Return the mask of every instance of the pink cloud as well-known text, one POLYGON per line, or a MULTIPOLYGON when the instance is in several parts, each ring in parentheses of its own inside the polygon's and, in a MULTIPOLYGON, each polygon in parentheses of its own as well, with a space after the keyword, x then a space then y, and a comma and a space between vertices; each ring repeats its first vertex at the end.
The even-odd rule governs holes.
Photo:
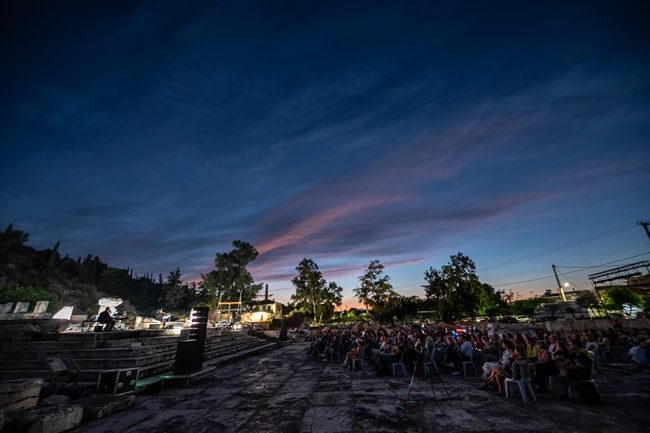
POLYGON ((262 254, 266 253, 273 250, 301 242, 311 235, 318 233, 345 217, 349 217, 367 210, 388 204, 399 203, 407 200, 407 197, 397 196, 399 197, 387 197, 363 198, 359 200, 346 202, 310 216, 296 224, 274 237, 264 241, 257 246, 257 250, 262 254))

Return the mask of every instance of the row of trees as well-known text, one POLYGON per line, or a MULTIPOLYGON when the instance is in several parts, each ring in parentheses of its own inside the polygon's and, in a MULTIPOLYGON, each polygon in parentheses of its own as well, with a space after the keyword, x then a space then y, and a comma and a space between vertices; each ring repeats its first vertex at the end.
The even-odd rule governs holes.
MULTIPOLYGON (((437 316, 448 322, 459 317, 492 314, 498 314, 508 307, 505 292, 496 291, 493 287, 479 281, 474 262, 461 252, 451 257, 450 263, 438 269, 431 268, 425 272, 424 299, 414 296, 408 297, 402 296, 395 291, 388 275, 384 273, 385 267, 377 260, 372 260, 364 273, 359 278, 359 286, 353 290, 355 296, 376 321, 384 322, 408 320, 417 317, 418 312, 433 309, 437 316)), ((331 315, 335 307, 341 305, 343 289, 334 282, 327 283, 316 263, 310 259, 303 259, 296 269, 298 275, 291 280, 297 292, 292 297, 292 301, 296 303, 296 307, 316 318, 322 319, 324 315, 331 315)))
MULTIPOLYGON (((552 316, 559 309, 559 305, 542 296, 516 300, 513 291, 497 290, 489 284, 481 282, 476 272, 475 262, 460 252, 451 256, 449 263, 438 269, 431 267, 424 272, 424 298, 402 296, 395 291, 383 265, 377 260, 371 261, 364 273, 358 279, 360 284, 353 291, 354 295, 365 308, 366 315, 380 322, 405 321, 417 317, 419 311, 428 311, 444 321, 450 322, 463 317, 492 316, 506 314, 533 315, 541 304, 545 304, 552 316)), ((342 288, 333 282, 327 283, 314 260, 304 259, 296 269, 298 275, 291 280, 297 292, 291 297, 297 308, 317 319, 332 316, 335 307, 341 305, 342 288)), ((602 312, 603 307, 609 311, 642 306, 650 307, 650 299, 644 301, 639 295, 624 287, 616 287, 602 292, 602 303, 593 292, 585 293, 576 300, 577 305, 597 313, 602 312)), ((345 316, 358 317, 358 312, 354 308, 345 316)), ((569 307, 564 310, 575 317, 576 309, 569 307)))

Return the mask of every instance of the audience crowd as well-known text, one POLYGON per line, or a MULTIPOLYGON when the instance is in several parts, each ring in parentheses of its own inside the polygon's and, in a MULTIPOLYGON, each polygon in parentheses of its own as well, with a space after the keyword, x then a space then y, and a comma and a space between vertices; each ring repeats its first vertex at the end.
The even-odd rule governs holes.
POLYGON ((505 379, 522 373, 512 369, 524 365, 532 373, 530 380, 536 392, 545 393, 557 377, 564 386, 560 399, 570 399, 570 388, 572 384, 591 380, 596 363, 624 356, 635 362, 639 367, 646 365, 650 354, 650 332, 624 331, 613 332, 597 331, 587 331, 564 334, 532 329, 524 333, 503 332, 490 326, 461 327, 417 325, 402 325, 391 327, 369 327, 362 329, 359 325, 348 329, 326 328, 307 337, 313 341, 307 352, 308 356, 327 362, 337 359, 347 368, 373 368, 378 376, 390 375, 394 364, 401 364, 412 373, 416 367, 420 372, 427 362, 430 367, 451 369, 453 375, 460 375, 464 363, 473 363, 484 382, 480 389, 491 390, 497 395, 504 395, 505 379), (514 364, 518 359, 529 362, 514 364))

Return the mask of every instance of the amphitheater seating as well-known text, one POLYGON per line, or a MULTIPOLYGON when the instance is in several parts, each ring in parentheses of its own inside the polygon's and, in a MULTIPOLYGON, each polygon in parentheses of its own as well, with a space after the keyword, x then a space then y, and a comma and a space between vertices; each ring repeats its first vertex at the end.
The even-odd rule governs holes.
MULTIPOLYGON (((95 333, 61 333, 55 341, 22 341, 2 343, 0 354, 0 380, 23 378, 39 378, 49 379, 52 375, 45 358, 71 356, 79 367, 78 381, 96 381, 100 372, 107 370, 139 367, 142 379, 167 373, 173 370, 177 341, 185 337, 176 335, 167 330, 142 330, 95 333)), ((240 332, 210 328, 207 335, 204 357, 204 365, 213 366, 225 364, 273 347, 277 345, 240 332)))

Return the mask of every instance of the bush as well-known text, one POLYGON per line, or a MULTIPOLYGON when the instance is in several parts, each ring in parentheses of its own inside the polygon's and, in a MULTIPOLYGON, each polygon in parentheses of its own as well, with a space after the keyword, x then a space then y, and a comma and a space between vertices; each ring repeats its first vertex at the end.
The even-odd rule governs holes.
POLYGON ((51 312, 56 309, 59 298, 54 294, 45 290, 36 288, 31 286, 0 286, 0 303, 6 303, 11 302, 15 303, 20 302, 30 302, 30 313, 38 301, 49 301, 47 312, 51 312))

